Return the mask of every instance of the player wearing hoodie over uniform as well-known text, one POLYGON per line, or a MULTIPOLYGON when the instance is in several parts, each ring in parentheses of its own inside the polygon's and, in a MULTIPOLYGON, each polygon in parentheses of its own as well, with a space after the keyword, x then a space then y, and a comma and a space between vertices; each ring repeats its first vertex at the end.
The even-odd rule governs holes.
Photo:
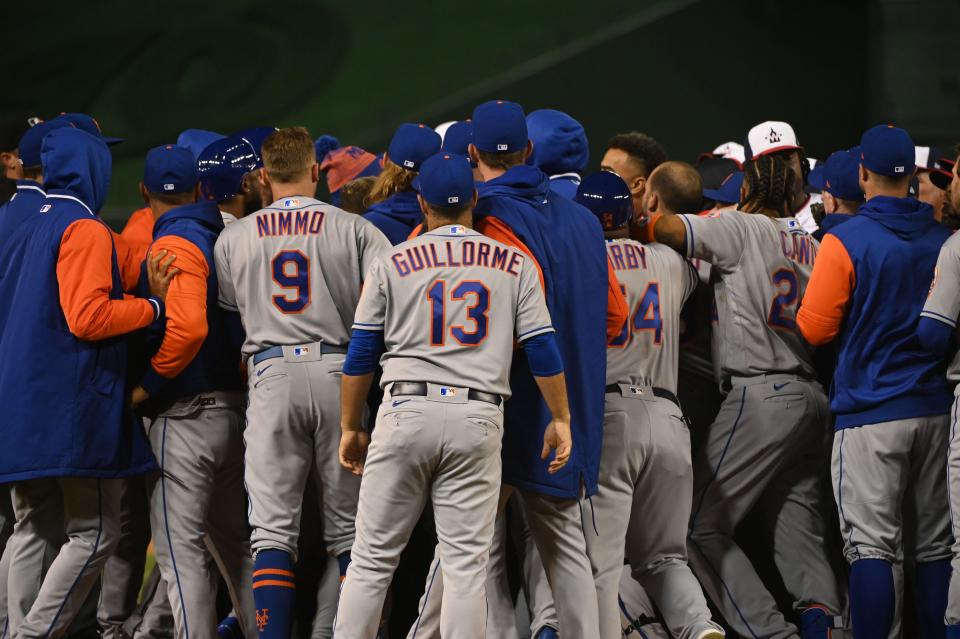
POLYGON ((589 162, 589 145, 583 126, 568 114, 552 109, 533 110, 526 118, 529 138, 533 144, 533 150, 526 163, 538 168, 549 177, 549 190, 573 200, 581 181, 581 172, 585 170, 589 162))

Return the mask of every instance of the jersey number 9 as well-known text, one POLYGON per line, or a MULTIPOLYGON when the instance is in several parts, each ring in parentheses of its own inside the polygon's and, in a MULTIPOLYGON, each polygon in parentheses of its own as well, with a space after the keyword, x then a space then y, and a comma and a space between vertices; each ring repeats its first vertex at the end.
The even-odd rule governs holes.
POLYGON ((271 263, 273 281, 288 293, 271 296, 274 306, 284 314, 300 314, 310 305, 310 279, 309 258, 298 250, 285 250, 278 253, 273 259, 271 263))
MULTIPOLYGON (((481 281, 469 280, 458 283, 450 289, 450 299, 454 301, 466 300, 469 296, 472 303, 466 308, 466 318, 473 326, 453 325, 449 330, 454 339, 463 346, 477 346, 486 338, 488 326, 489 290, 481 281)), ((446 296, 447 284, 445 280, 435 280, 428 289, 426 297, 430 304, 430 340, 431 346, 444 346, 446 342, 446 296)))

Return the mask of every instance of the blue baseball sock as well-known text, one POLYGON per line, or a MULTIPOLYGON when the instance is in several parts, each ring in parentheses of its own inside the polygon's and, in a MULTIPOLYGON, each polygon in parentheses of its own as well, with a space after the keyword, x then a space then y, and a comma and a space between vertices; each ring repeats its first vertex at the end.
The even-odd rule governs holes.
POLYGON ((217 636, 221 639, 243 639, 243 635, 241 631, 238 619, 232 616, 229 616, 220 621, 217 627, 217 636))
POLYGON ((946 639, 960 639, 960 625, 947 625, 946 628, 946 633, 945 635, 946 639))
POLYGON ((921 629, 921 636, 925 639, 942 639, 945 635, 944 618, 947 604, 949 583, 951 572, 951 564, 949 559, 939 561, 916 564, 916 607, 921 629))
POLYGON ((337 556, 339 567, 340 581, 342 582, 346 575, 348 567, 351 561, 351 554, 349 550, 337 556))
POLYGON ((260 639, 289 639, 292 627, 295 592, 295 585, 292 559, 287 552, 275 549, 269 549, 258 552, 255 559, 253 577, 253 589, 256 612, 256 620, 260 639))
POLYGON ((854 639, 870 639, 888 636, 892 627, 896 600, 892 567, 889 562, 879 559, 859 559, 852 564, 850 578, 850 609, 854 639))
POLYGON ((543 626, 537 633, 535 639, 558 639, 558 635, 556 630, 550 626, 543 626))

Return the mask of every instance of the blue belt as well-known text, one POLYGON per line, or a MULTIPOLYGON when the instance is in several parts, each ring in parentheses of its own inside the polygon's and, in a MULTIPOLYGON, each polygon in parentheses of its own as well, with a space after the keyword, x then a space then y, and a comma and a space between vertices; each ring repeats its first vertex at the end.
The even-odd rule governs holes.
MULTIPOLYGON (((253 355, 253 362, 255 366, 263 361, 275 358, 282 358, 284 354, 282 346, 274 346, 253 355)), ((345 347, 330 345, 324 343, 320 345, 320 355, 337 354, 347 354, 347 348, 345 347)))

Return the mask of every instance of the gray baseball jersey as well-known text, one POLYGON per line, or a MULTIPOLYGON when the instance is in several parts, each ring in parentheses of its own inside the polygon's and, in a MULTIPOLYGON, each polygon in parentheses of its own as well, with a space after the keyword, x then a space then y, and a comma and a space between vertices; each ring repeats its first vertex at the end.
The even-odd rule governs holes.
POLYGON ((795 320, 820 244, 807 233, 794 218, 775 219, 759 214, 748 214, 734 209, 704 215, 679 215, 686 227, 686 256, 710 261, 718 275, 714 287, 719 322, 716 333, 718 349, 716 354, 724 382, 732 376, 747 377, 770 373, 798 374, 808 378, 814 377, 810 348, 798 331, 795 320))
POLYGON ((618 239, 607 242, 608 256, 627 299, 629 311, 628 319, 621 335, 609 342, 607 352, 607 384, 625 383, 660 387, 676 393, 678 369, 680 324, 679 317, 682 306, 696 287, 699 277, 695 268, 669 247, 655 243, 645 245, 629 239, 618 239))
MULTIPOLYGON (((920 316, 938 320, 955 329, 960 315, 960 235, 954 234, 945 242, 940 251, 929 295, 920 316)), ((960 353, 956 353, 947 369, 947 378, 952 382, 960 382, 960 353)))
POLYGON ((353 326, 358 329, 384 331, 386 351, 381 360, 383 369, 382 386, 397 381, 420 381, 448 384, 454 381, 459 385, 505 396, 509 395, 509 367, 515 338, 519 341, 553 330, 536 266, 521 252, 464 227, 451 225, 438 229, 398 246, 375 262, 366 276, 364 289, 353 326))
POLYGON ((240 311, 246 335, 243 352, 246 357, 276 345, 307 344, 317 342, 345 346, 349 341, 350 327, 361 290, 363 274, 378 255, 391 246, 379 230, 361 218, 314 199, 300 197, 282 199, 227 226, 218 239, 215 254, 220 291, 219 302, 224 308, 240 311))

